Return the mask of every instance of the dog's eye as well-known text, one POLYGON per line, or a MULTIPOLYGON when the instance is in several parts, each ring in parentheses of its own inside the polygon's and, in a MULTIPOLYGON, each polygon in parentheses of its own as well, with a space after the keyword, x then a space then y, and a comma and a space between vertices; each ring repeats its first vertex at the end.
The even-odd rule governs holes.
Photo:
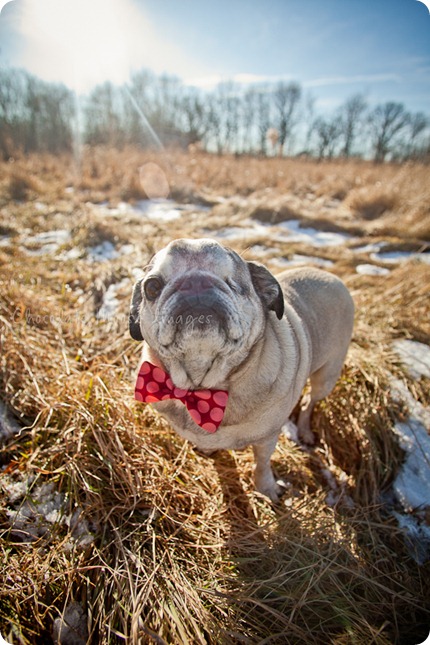
POLYGON ((230 288, 233 292, 238 292, 239 290, 238 284, 232 279, 231 278, 227 278, 225 281, 226 283, 230 288))
POLYGON ((149 301, 155 301, 158 297, 163 289, 164 285, 163 281, 159 278, 153 277, 147 280, 144 285, 144 290, 146 297, 149 301))

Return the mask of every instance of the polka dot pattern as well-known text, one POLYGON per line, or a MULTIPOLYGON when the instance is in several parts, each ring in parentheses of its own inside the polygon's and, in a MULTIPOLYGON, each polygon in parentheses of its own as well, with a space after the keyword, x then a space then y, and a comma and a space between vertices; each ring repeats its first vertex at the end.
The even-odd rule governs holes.
POLYGON ((152 403, 170 399, 180 400, 187 408, 191 417, 195 423, 208 432, 215 433, 222 421, 228 400, 228 392, 221 390, 186 390, 175 387, 169 375, 159 367, 145 361, 140 368, 135 387, 135 399, 141 402, 152 403))

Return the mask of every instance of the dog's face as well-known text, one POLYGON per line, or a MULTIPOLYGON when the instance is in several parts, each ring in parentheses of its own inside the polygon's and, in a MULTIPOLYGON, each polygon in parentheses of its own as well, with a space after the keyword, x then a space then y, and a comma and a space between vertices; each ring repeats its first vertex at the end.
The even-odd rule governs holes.
POLYGON ((283 315, 284 305, 282 292, 279 284, 272 274, 262 265, 244 261, 237 253, 210 239, 192 240, 181 239, 173 242, 154 256, 145 276, 134 286, 130 314, 130 333, 135 340, 144 340, 159 355, 176 386, 185 389, 195 389, 220 387, 234 368, 245 360, 254 344, 263 334, 267 315, 272 309, 280 320, 283 315))

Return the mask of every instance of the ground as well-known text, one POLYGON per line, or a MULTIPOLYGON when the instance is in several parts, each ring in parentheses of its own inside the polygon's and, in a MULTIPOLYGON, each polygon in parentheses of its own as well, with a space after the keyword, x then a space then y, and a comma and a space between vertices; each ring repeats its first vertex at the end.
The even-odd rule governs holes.
POLYGON ((131 149, 119 151, 85 148, 78 157, 18 157, 2 165, 0 185, 0 318, 1 340, 0 375, 0 547, 1 551, 0 634, 11 643, 67 642, 71 630, 77 643, 260 643, 413 644, 423 642, 430 631, 429 546, 429 401, 430 173, 426 165, 375 165, 359 161, 320 163, 308 160, 237 158, 169 151, 155 155, 131 149), (132 286, 153 253, 173 238, 211 236, 239 251, 245 258, 262 261, 275 273, 292 266, 314 264, 341 276, 352 293, 357 311, 353 338, 342 375, 332 394, 316 408, 312 422, 318 440, 312 450, 295 442, 294 426, 285 429, 272 460, 287 489, 278 506, 253 491, 251 451, 221 453, 208 460, 179 438, 152 408, 133 401, 133 380, 141 348, 128 337, 128 309, 132 286))

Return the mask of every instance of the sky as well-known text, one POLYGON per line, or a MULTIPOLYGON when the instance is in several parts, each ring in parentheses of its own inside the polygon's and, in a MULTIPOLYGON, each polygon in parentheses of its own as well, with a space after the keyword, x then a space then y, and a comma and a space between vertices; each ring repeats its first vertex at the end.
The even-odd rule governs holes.
POLYGON ((143 68, 179 77, 185 84, 209 90, 222 80, 232 80, 244 87, 255 82, 297 81, 315 100, 317 110, 333 110, 354 94, 363 92, 369 105, 392 101, 403 102, 408 110, 430 113, 430 11, 422 1, 414 0, 15 0, 5 3, 0 1, 0 65, 24 68, 44 80, 62 82, 79 93, 88 93, 94 85, 108 80, 120 84, 128 81, 132 72, 143 68))

